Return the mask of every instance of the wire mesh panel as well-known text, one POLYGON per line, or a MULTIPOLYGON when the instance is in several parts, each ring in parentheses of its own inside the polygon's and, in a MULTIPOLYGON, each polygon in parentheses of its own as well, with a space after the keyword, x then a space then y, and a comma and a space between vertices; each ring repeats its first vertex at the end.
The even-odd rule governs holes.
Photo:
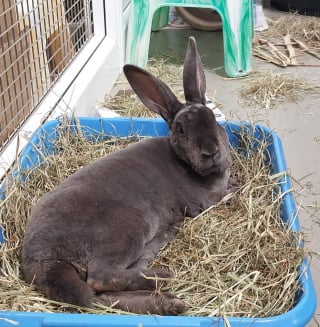
POLYGON ((0 0, 0 150, 5 146, 15 132, 32 112, 52 85, 70 62, 90 39, 93 35, 92 0, 0 0))

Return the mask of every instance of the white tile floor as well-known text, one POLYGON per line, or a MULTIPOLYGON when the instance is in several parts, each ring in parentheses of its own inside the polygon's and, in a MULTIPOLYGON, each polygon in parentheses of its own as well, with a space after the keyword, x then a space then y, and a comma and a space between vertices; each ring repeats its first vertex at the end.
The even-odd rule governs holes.
MULTIPOLYGON (((207 86, 208 92, 214 93, 224 113, 230 119, 258 120, 269 126, 278 133, 282 140, 287 164, 295 181, 296 199, 297 204, 300 208, 299 218, 307 240, 306 245, 312 253, 311 267, 313 280, 318 294, 320 294, 320 240, 318 236, 320 231, 320 93, 312 95, 302 93, 300 99, 295 103, 288 102, 277 104, 274 109, 268 111, 246 106, 238 93, 245 83, 245 79, 228 79, 223 76, 223 63, 222 34, 214 32, 203 32, 191 30, 163 30, 153 35, 150 47, 150 55, 168 53, 183 57, 187 40, 189 35, 194 35, 198 42, 199 50, 206 68, 207 86)), ((279 68, 274 65, 266 63, 254 58, 254 70, 266 69, 281 72, 295 73, 300 77, 320 86, 320 67, 299 67, 279 68)), ((319 303, 314 318, 308 326, 319 326, 320 318, 320 307, 319 303)), ((269 17, 277 16, 281 13, 265 7, 265 15, 269 17)), ((320 65, 320 60, 314 59, 317 65, 320 65)))

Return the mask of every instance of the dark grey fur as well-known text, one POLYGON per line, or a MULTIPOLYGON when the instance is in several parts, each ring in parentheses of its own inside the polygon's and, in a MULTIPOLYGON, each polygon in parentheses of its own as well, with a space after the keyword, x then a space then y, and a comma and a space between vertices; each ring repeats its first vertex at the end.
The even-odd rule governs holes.
POLYGON ((205 105, 205 77, 194 37, 190 39, 184 66, 184 86, 187 103, 182 105, 164 83, 144 70, 132 65, 124 65, 124 72, 134 91, 149 109, 160 114, 167 122, 170 128, 170 136, 144 140, 86 166, 78 171, 40 199, 29 219, 23 243, 22 261, 25 280, 36 285, 38 289, 51 299, 88 307, 95 301, 110 304, 118 301, 117 308, 140 313, 154 313, 166 315, 182 313, 186 308, 184 302, 169 294, 154 293, 156 285, 153 279, 146 279, 143 275, 149 276, 170 277, 170 272, 148 269, 147 264, 167 242, 172 239, 185 216, 195 217, 203 210, 216 203, 228 192, 228 168, 231 163, 227 133, 216 121, 213 113, 205 105))

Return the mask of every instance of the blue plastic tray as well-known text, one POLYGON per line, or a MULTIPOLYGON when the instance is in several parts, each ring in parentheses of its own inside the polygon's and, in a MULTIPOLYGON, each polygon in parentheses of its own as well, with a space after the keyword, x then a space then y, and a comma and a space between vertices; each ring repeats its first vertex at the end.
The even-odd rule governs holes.
MULTIPOLYGON (((192 317, 180 316, 172 317, 133 315, 106 315, 84 314, 39 313, 27 312, 0 311, 0 326, 40 327, 89 327, 93 326, 100 327, 104 326, 131 327, 152 327, 156 326, 163 327, 202 327, 227 326, 224 318, 192 317)), ((229 325, 238 327, 249 326, 272 326, 283 327, 304 326, 312 319, 316 306, 316 295, 308 263, 305 258, 301 268, 302 273, 300 278, 301 290, 296 296, 296 304, 291 310, 284 314, 266 318, 228 318, 229 325)), ((161 119, 123 118, 100 119, 96 118, 79 118, 80 124, 83 134, 88 138, 102 133, 106 135, 125 136, 135 134, 143 136, 158 136, 167 135, 168 131, 166 123, 161 119)), ((230 142, 234 148, 240 143, 239 134, 240 130, 250 133, 254 133, 255 139, 265 139, 269 145, 267 150, 273 173, 286 171, 287 167, 281 141, 275 133, 266 127, 261 125, 252 126, 247 123, 222 122, 229 135, 230 142)), ((57 125, 61 124, 59 119, 46 123, 36 131, 29 143, 20 156, 20 164, 22 169, 29 169, 42 162, 42 157, 39 153, 39 147, 49 153, 53 153, 53 143, 58 135, 57 125)), ((299 231, 300 227, 294 198, 291 192, 286 193, 291 189, 290 177, 285 176, 281 184, 282 192, 285 193, 281 215, 283 220, 289 224, 293 230, 299 231)))

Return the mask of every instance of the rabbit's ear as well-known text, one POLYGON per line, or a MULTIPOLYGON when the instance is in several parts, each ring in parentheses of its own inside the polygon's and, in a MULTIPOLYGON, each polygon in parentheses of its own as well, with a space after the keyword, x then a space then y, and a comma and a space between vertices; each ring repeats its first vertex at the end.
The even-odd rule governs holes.
POLYGON ((167 122, 170 126, 173 120, 177 113, 183 106, 165 83, 148 72, 143 69, 136 66, 130 64, 126 64, 123 68, 126 77, 133 90, 144 104, 147 107, 154 112, 160 114, 167 122))
POLYGON ((202 64, 201 59, 198 52, 197 47, 196 41, 194 37, 190 37, 184 63, 183 79, 183 83, 185 96, 186 101, 196 103, 201 103, 204 105, 206 104, 205 95, 206 87, 206 83, 205 76, 202 64))

